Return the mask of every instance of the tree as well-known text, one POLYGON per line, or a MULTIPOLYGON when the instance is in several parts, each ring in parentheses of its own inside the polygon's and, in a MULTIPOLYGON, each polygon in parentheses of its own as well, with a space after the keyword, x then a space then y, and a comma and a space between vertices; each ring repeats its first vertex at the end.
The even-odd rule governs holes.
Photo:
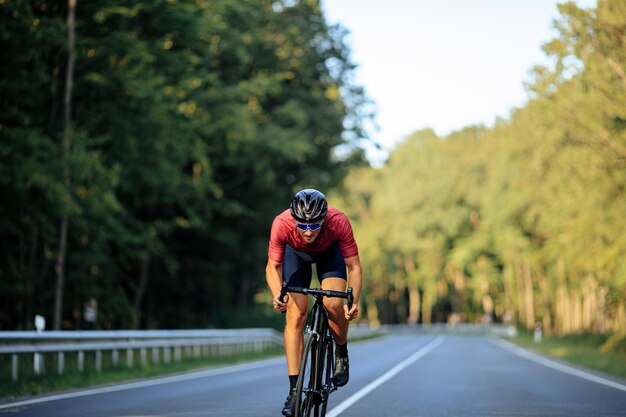
POLYGON ((361 139, 358 112, 365 101, 362 91, 352 83, 349 52, 343 41, 344 31, 326 26, 317 1, 285 2, 232 2, 227 0, 187 2, 99 1, 86 2, 76 9, 75 71, 66 62, 69 51, 65 18, 72 9, 54 1, 1 3, 4 81, 0 86, 3 106, 10 110, 0 116, 2 132, 2 190, 14 200, 2 208, 2 242, 19 241, 19 247, 7 246, 0 261, 7 296, 18 303, 3 303, 1 326, 29 327, 35 304, 56 315, 62 328, 80 327, 80 314, 75 313, 88 298, 97 298, 103 327, 185 327, 215 324, 219 311, 249 307, 258 289, 265 286, 257 274, 265 260, 270 222, 297 188, 312 184, 325 189, 339 183, 348 165, 364 161, 356 143, 361 139), (63 292, 62 310, 57 314, 48 289, 58 276, 63 292), (72 98, 71 123, 63 124, 63 97, 72 98), (58 225, 69 224, 66 240, 58 237, 58 225), (73 94, 65 95, 66 77, 73 81, 73 94), (335 152, 342 145, 352 151, 335 152))
MULTIPOLYGON (((624 165, 625 76, 626 60, 623 48, 626 18, 623 2, 604 0, 593 10, 579 9, 573 2, 558 7, 563 15, 556 23, 559 35, 544 48, 553 59, 553 66, 535 69, 535 78, 529 82, 530 101, 492 128, 467 128, 439 139, 428 129, 414 133, 392 152, 388 164, 376 171, 376 180, 366 188, 358 187, 358 193, 368 195, 367 222, 384 224, 370 237, 370 227, 357 221, 354 229, 367 236, 378 250, 369 250, 363 260, 366 270, 383 269, 389 272, 374 276, 370 286, 420 287, 409 299, 418 304, 426 323, 449 308, 455 317, 476 322, 487 316, 498 321, 512 320, 531 330, 540 319, 546 330, 561 333, 581 331, 601 332, 622 329, 626 323, 624 258, 623 213, 626 209, 624 165)), ((381 291, 375 303, 398 303, 393 291, 381 291)), ((349 176, 346 184, 352 184, 365 174, 361 170, 349 176)), ((414 323, 416 308, 411 308, 408 317, 414 323)), ((403 321, 407 318, 387 316, 383 319, 403 321)))

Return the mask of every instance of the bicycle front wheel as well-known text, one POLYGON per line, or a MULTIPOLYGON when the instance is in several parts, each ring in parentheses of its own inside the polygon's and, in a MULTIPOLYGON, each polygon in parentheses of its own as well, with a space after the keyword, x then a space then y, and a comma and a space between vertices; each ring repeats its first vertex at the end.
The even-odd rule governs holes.
POLYGON ((316 401, 317 389, 316 384, 319 344, 315 334, 310 333, 305 336, 304 348, 300 370, 299 377, 296 388, 296 417, 315 417, 314 405, 316 401))
POLYGON ((328 404, 329 396, 333 389, 333 385, 331 381, 332 374, 334 365, 333 360, 333 346, 331 337, 329 333, 326 337, 327 341, 323 342, 326 348, 323 352, 320 352, 320 357, 325 357, 324 366, 323 364, 322 383, 323 389, 321 401, 321 408, 319 417, 325 417, 328 404))

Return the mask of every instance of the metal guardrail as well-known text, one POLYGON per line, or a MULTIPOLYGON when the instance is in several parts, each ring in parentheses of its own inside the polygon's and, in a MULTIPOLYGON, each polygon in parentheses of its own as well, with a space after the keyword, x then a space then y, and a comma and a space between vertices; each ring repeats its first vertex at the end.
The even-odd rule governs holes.
MULTIPOLYGON (((126 351, 126 366, 132 369, 135 355, 139 351, 139 360, 144 367, 148 364, 148 350, 152 351, 152 363, 159 363, 162 356, 164 363, 179 362, 184 357, 192 357, 196 358, 264 351, 268 347, 283 346, 283 334, 275 330, 264 328, 244 329, 184 330, 122 331, 0 331, 0 355, 6 354, 11 355, 11 379, 16 382, 19 377, 19 355, 32 354, 34 373, 39 374, 44 372, 44 354, 56 353, 57 373, 61 376, 65 371, 65 353, 77 353, 77 368, 81 373, 85 367, 85 352, 95 352, 95 370, 101 373, 103 361, 102 352, 111 352, 111 361, 115 367, 120 363, 120 351, 126 351)), ((431 333, 496 335, 506 337, 515 337, 517 332, 514 326, 491 324, 460 324, 403 325, 384 325, 376 328, 360 325, 350 326, 350 336, 358 338, 381 334, 431 333)))
POLYGON ((139 352, 140 361, 145 367, 148 363, 148 350, 152 350, 152 363, 159 363, 162 355, 164 363, 179 362, 184 357, 198 358, 208 356, 237 354, 262 351, 270 347, 283 345, 282 333, 272 329, 253 328, 253 329, 195 330, 117 331, 46 331, 42 332, 16 331, 0 332, 0 354, 11 354, 11 377, 14 382, 19 379, 19 355, 32 354, 34 373, 39 374, 44 372, 44 354, 57 353, 57 373, 61 375, 65 372, 65 353, 77 352, 77 368, 81 373, 85 367, 85 352, 95 352, 95 368, 98 373, 102 370, 102 352, 110 351, 112 364, 119 365, 120 350, 126 350, 126 367, 133 368, 135 353, 139 352))

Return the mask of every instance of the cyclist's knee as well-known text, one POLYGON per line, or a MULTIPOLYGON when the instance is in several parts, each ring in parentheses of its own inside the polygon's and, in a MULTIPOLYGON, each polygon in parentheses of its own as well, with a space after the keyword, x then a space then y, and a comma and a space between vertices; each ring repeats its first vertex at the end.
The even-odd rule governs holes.
POLYGON ((288 326, 293 326, 297 328, 305 327, 304 326, 306 322, 307 314, 307 310, 299 308, 295 305, 288 307, 286 320, 288 326))
POLYGON ((343 308, 344 302, 343 304, 343 299, 338 299, 335 298, 331 299, 326 299, 325 302, 325 306, 331 316, 334 318, 338 316, 343 316, 344 313, 343 308))

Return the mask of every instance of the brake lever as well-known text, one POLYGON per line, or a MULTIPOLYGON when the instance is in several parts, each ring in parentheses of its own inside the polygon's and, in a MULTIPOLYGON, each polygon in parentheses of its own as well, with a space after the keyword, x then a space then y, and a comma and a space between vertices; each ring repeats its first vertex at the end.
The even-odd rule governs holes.
POLYGON ((354 301, 353 290, 353 288, 352 287, 348 287, 347 289, 348 297, 348 310, 349 312, 352 307, 354 301))
MULTIPOLYGON (((284 303, 284 298, 287 293, 287 284, 284 282, 283 281, 281 291, 279 295, 278 300, 282 303, 284 303)), ((283 314, 287 313, 285 312, 287 311, 282 311, 283 314)))

